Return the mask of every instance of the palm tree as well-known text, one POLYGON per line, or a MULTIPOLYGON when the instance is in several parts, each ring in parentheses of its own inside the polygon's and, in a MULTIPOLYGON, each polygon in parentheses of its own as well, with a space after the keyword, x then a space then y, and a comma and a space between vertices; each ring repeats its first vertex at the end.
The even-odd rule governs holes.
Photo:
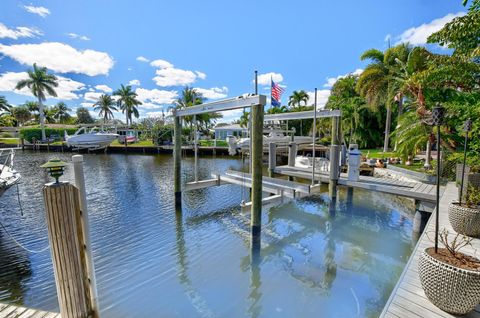
POLYGON ((68 112, 72 110, 63 102, 60 102, 53 108, 54 112, 53 118, 57 120, 58 122, 63 123, 65 122, 71 117, 69 113, 68 112))
POLYGON ((392 117, 392 107, 395 101, 403 100, 402 89, 402 84, 398 77, 401 72, 398 61, 407 62, 408 55, 411 50, 407 44, 401 44, 397 46, 387 49, 385 53, 376 49, 371 49, 364 52, 361 56, 361 60, 371 60, 371 62, 361 74, 357 83, 357 89, 361 96, 365 98, 368 104, 374 109, 379 109, 381 105, 385 105, 387 112, 387 116, 385 125, 384 152, 388 152, 392 117))
POLYGON ((99 117, 103 117, 104 123, 105 123, 109 120, 114 118, 113 111, 117 111, 117 108, 113 105, 115 105, 115 102, 111 96, 107 94, 102 94, 99 98, 97 102, 93 105, 95 111, 99 111, 99 117))
POLYGON ((143 104, 137 99, 136 100, 137 94, 132 90, 130 85, 124 86, 122 83, 121 88, 113 92, 113 95, 118 96, 117 105, 122 111, 126 116, 126 120, 127 128, 129 125, 129 121, 132 125, 132 114, 137 118, 139 117, 139 113, 136 106, 143 104))
POLYGON ((46 140, 45 129, 45 118, 44 113, 43 102, 46 101, 46 97, 45 93, 53 97, 58 96, 53 88, 58 86, 57 78, 55 75, 47 73, 47 67, 37 67, 36 62, 33 65, 33 70, 28 70, 28 79, 21 80, 17 83, 16 88, 18 90, 28 87, 31 91, 34 96, 38 98, 39 111, 40 117, 40 124, 42 131, 42 140, 46 140))
POLYGON ((289 100, 288 105, 294 107, 300 107, 302 102, 304 103, 304 106, 306 106, 308 102, 309 98, 308 94, 303 90, 299 90, 301 91, 293 91, 292 95, 289 98, 289 100))
POLYGON ((8 111, 10 111, 10 107, 11 107, 8 103, 8 102, 4 96, 0 96, 0 111, 10 112, 8 111))
POLYGON ((30 112, 37 112, 39 111, 39 107, 38 102, 32 101, 27 101, 22 105, 28 108, 30 112))

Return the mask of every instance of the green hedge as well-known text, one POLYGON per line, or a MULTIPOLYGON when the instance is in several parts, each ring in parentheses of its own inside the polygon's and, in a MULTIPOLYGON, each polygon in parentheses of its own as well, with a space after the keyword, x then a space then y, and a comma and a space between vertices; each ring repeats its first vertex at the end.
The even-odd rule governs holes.
MULTIPOLYGON (((50 138, 51 135, 56 136, 55 141, 63 140, 65 130, 70 135, 74 134, 77 130, 77 128, 45 128, 45 133, 47 138, 50 138)), ((22 128, 20 131, 20 137, 24 139, 29 142, 33 142, 32 141, 34 137, 36 140, 41 140, 42 138, 41 128, 22 128)))

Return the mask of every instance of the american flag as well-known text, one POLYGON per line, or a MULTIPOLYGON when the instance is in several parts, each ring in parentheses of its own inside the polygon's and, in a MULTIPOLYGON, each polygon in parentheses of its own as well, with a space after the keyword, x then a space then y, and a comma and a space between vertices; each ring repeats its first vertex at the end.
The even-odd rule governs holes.
POLYGON ((281 101, 280 103, 281 96, 285 90, 272 80, 271 81, 271 105, 276 107, 277 106, 281 106, 281 101))

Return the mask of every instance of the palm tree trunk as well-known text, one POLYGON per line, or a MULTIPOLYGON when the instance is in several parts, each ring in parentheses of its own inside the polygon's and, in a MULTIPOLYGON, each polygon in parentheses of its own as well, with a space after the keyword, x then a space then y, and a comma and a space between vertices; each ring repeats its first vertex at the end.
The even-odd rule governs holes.
POLYGON ((431 146, 430 137, 427 142, 426 149, 426 160, 424 166, 425 169, 430 170, 432 168, 431 161, 431 146))
POLYGON ((389 142, 391 123, 391 108, 388 104, 387 106, 387 115, 385 128, 385 132, 384 147, 383 152, 388 152, 389 146, 389 142))
POLYGON ((44 107, 41 99, 39 96, 38 100, 39 106, 39 117, 40 125, 42 133, 42 140, 46 140, 45 128, 45 124, 44 107))

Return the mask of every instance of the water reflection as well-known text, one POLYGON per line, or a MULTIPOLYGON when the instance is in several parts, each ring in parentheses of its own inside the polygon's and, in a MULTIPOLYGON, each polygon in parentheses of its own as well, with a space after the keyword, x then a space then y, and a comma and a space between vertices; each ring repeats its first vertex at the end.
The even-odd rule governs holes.
POLYGON ((6 234, 0 231, 0 269, 2 269, 2 273, 0 276, 0 299, 5 297, 11 299, 15 304, 23 304, 24 296, 26 291, 24 281, 31 277, 32 273, 29 258, 28 260, 27 252, 16 246, 6 234))
MULTIPOLYGON (((378 316, 411 251, 412 209, 397 198, 376 193, 338 188, 335 200, 330 200, 327 187, 320 194, 292 201, 263 211, 261 241, 252 249, 250 213, 242 213, 238 204, 249 194, 245 187, 225 185, 184 193, 182 209, 175 209, 173 194, 173 161, 170 156, 114 155, 85 155, 87 190, 91 214, 92 240, 102 317, 237 317, 241 316, 258 317, 317 317, 320 312, 326 317, 378 316)), ((0 302, 21 302, 28 306, 58 311, 49 252, 34 256, 0 246, 0 292, 0 302), (16 273, 17 277, 8 278, 10 272, 16 273)), ((0 202, 3 216, 9 215, 24 242, 28 245, 45 235, 34 224, 42 224, 43 212, 40 189, 43 182, 36 167, 49 159, 50 154, 36 153, 28 157, 16 156, 25 181, 23 188, 29 199, 24 220, 31 220, 28 227, 8 212, 14 198, 6 194, 0 202), (31 237, 30 232, 40 233, 31 237)), ((199 160, 200 179, 209 178, 212 171, 243 168, 240 160, 217 156, 216 161, 206 157, 199 160)), ((193 179, 193 159, 184 157, 182 175, 184 182, 193 179)), ((72 179, 71 170, 67 169, 65 179, 72 179)), ((9 243, 4 237, 0 237, 0 244, 9 243)), ((70 161, 70 153, 60 159, 70 161)))

